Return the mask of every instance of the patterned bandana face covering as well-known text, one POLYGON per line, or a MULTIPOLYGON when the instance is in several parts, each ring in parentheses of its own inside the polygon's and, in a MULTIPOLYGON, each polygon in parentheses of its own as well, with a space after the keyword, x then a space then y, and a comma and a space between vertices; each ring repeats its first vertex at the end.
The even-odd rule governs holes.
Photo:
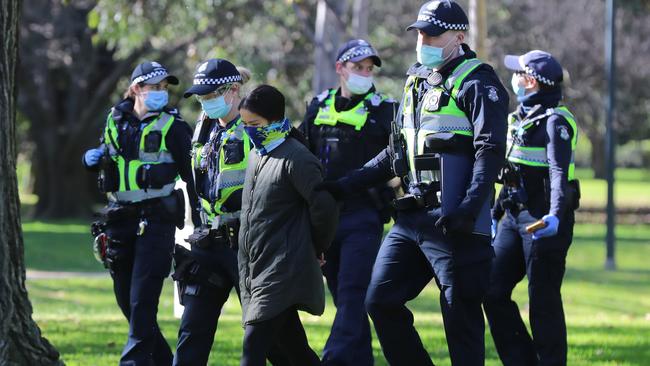
POLYGON ((263 156, 268 154, 285 140, 290 131, 291 127, 290 121, 286 118, 285 119, 271 123, 269 125, 260 127, 248 126, 244 127, 245 131, 249 136, 259 155, 263 156))

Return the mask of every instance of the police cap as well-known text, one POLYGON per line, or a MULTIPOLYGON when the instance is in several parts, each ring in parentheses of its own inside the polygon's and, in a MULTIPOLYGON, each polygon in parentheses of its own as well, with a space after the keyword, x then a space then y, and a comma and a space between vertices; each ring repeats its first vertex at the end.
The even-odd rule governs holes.
POLYGON ((184 94, 184 98, 187 98, 194 94, 199 95, 203 95, 211 93, 223 85, 238 82, 242 82, 242 77, 234 64, 224 59, 211 59, 198 65, 193 80, 193 86, 186 90, 184 94))
POLYGON ((358 62, 367 58, 372 58, 373 62, 376 66, 381 67, 381 61, 376 50, 372 46, 370 43, 362 39, 355 39, 347 42, 340 47, 337 54, 336 62, 347 62, 345 61, 358 62))
POLYGON ((424 4, 419 10, 417 21, 410 25, 406 30, 418 29, 430 36, 438 36, 449 30, 465 31, 469 29, 469 22, 467 16, 461 6, 455 2, 450 0, 444 0, 440 1, 430 1, 424 4))
POLYGON ((131 85, 140 83, 149 84, 157 84, 166 79, 171 84, 176 85, 180 83, 177 77, 169 74, 166 68, 159 63, 154 61, 146 61, 136 66, 131 75, 131 85))
POLYGON ((539 50, 533 50, 523 55, 506 55, 504 58, 504 64, 509 69, 518 72, 523 72, 531 76, 542 83, 550 86, 554 86, 562 82, 563 78, 563 70, 560 64, 550 53, 539 50))

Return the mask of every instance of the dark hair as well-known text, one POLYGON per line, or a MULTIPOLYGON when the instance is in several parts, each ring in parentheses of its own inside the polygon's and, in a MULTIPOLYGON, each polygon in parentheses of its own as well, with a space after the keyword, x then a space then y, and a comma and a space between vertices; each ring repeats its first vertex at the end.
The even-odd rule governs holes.
POLYGON ((274 87, 269 85, 260 85, 243 98, 239 105, 239 109, 245 109, 266 119, 270 122, 272 122, 284 119, 285 115, 285 99, 282 93, 274 87))

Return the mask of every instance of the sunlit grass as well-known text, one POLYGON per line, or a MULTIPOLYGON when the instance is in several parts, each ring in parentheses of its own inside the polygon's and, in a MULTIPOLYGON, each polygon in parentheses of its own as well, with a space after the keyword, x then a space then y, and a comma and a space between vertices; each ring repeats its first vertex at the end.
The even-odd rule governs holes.
MULTIPOLYGON (((604 226, 581 224, 576 227, 574 242, 569 254, 563 292, 569 337, 569 365, 648 365, 650 358, 650 245, 650 226, 618 226, 617 271, 604 271, 604 226)), ((28 286, 35 311, 35 317, 47 338, 57 346, 68 365, 99 365, 116 364, 127 333, 127 325, 114 301, 110 278, 90 278, 55 280, 29 280, 28 286)), ((418 330, 432 358, 437 365, 450 365, 438 302, 438 290, 430 285, 409 306, 414 311, 418 330)), ((235 294, 233 292, 221 316, 215 344, 212 350, 210 365, 238 365, 243 333, 240 325, 241 315, 235 294)), ((311 345, 320 353, 325 343, 334 314, 334 309, 329 298, 323 317, 302 316, 311 345)), ((172 282, 167 281, 161 298, 159 316, 161 327, 171 346, 175 344, 178 321, 172 315, 172 282)), ((514 295, 525 318, 527 314, 526 281, 516 288, 514 295)), ((488 331, 486 335, 487 365, 500 365, 488 331)), ((373 342, 377 365, 386 365, 376 338, 373 342)), ((73 231, 64 235, 82 235, 73 231)))

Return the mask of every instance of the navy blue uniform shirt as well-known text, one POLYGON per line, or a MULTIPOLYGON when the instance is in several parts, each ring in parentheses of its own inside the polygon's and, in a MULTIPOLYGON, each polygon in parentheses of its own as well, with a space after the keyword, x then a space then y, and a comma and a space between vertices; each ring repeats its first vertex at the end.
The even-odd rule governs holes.
MULTIPOLYGON (((470 185, 459 208, 477 217, 485 200, 492 196, 497 175, 503 163, 505 154, 508 106, 509 98, 506 91, 492 67, 483 63, 466 77, 460 87, 456 100, 458 106, 465 114, 473 127, 473 144, 475 161, 473 167, 473 173, 470 185)), ((386 148, 365 165, 364 169, 354 172, 344 179, 346 183, 355 186, 364 186, 373 182, 390 179, 393 175, 391 167, 391 152, 386 148)), ((476 54, 463 44, 464 54, 451 61, 439 71, 445 80, 455 68, 466 59, 476 58, 476 54)))
MULTIPOLYGON (((534 217, 540 218, 547 213, 561 217, 568 204, 566 197, 569 167, 572 157, 572 149, 571 142, 574 136, 574 131, 566 119, 558 114, 551 114, 535 121, 533 126, 523 131, 520 137, 523 146, 546 147, 549 167, 536 167, 517 164, 520 169, 523 183, 528 198, 527 207, 534 217)), ((531 120, 547 114, 547 110, 558 106, 561 98, 560 88, 528 95, 518 107, 516 113, 518 121, 525 119, 531 120)), ((495 205, 492 216, 497 219, 503 214, 503 210, 499 205, 495 205)), ((505 198, 506 192, 502 190, 497 201, 505 198)))

